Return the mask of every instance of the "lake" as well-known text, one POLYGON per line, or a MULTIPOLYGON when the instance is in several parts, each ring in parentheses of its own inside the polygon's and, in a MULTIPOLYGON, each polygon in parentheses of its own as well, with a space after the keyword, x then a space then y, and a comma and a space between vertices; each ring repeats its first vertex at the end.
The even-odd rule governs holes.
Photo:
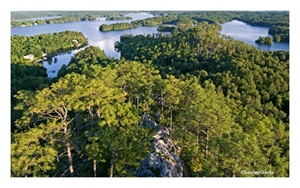
POLYGON ((255 43, 255 39, 256 40, 261 36, 272 36, 268 34, 268 32, 269 28, 265 27, 252 26, 240 21, 234 20, 233 21, 222 24, 221 23, 222 29, 220 32, 220 34, 226 35, 238 40, 242 41, 259 49, 266 51, 275 51, 280 50, 289 51, 289 43, 279 42, 274 42, 274 40, 272 45, 264 45, 255 43))
MULTIPOLYGON (((134 18, 131 20, 109 21, 105 21, 104 18, 98 20, 98 21, 83 22, 79 22, 56 24, 50 24, 40 25, 28 27, 17 27, 11 28, 11 35, 33 36, 39 34, 59 32, 67 30, 83 32, 83 33, 88 39, 88 44, 90 45, 97 46, 104 51, 106 55, 116 58, 120 58, 120 53, 115 51, 114 47, 114 43, 120 40, 120 36, 126 34, 131 34, 135 35, 142 34, 148 34, 159 33, 156 28, 159 26, 151 27, 142 27, 126 30, 121 31, 117 31, 103 32, 99 31, 99 26, 103 24, 110 24, 120 22, 130 22, 134 20, 138 20, 153 17, 153 14, 143 13, 131 14, 127 14, 125 15, 134 18)), ((59 70, 63 64, 67 65, 69 63, 70 59, 77 51, 70 51, 70 52, 58 55, 46 61, 43 61, 43 65, 47 70, 48 77, 56 77, 59 70)))
MULTIPOLYGON (((88 44, 90 45, 97 46, 104 51, 106 55, 116 58, 120 58, 120 53, 116 52, 114 48, 114 43, 120 40, 120 36, 126 34, 131 34, 135 35, 142 34, 146 34, 161 33, 157 31, 158 26, 150 27, 142 27, 126 30, 121 31, 117 31, 103 32, 99 31, 99 26, 102 24, 110 24, 120 22, 130 22, 134 20, 138 20, 153 17, 153 15, 146 13, 134 13, 125 15, 132 17, 132 20, 112 21, 105 21, 103 18, 97 21, 85 22, 79 22, 56 24, 50 24, 40 25, 28 27, 19 27, 11 28, 11 35, 16 35, 31 36, 39 34, 59 32, 67 30, 84 32, 83 33, 88 39, 88 44)), ((272 46, 255 44, 255 40, 259 38, 259 36, 268 36, 268 28, 251 26, 239 21, 235 20, 227 23, 222 24, 222 29, 219 33, 230 36, 237 40, 240 40, 250 45, 256 46, 258 48, 264 50, 269 50, 273 51, 278 50, 282 50, 289 51, 289 43, 278 43, 274 42, 272 46)), ((43 61, 43 65, 47 70, 48 77, 56 77, 58 71, 62 66, 63 64, 67 65, 72 57, 78 51, 74 50, 67 53, 60 54, 46 61, 43 61)))

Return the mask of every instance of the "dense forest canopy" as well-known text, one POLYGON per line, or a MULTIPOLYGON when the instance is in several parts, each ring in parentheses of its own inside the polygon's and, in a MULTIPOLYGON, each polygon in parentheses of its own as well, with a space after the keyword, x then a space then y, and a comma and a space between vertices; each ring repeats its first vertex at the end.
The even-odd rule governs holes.
MULTIPOLYGON (((33 91, 37 89, 40 89, 48 85, 51 81, 47 77, 46 69, 42 66, 41 62, 42 58, 50 56, 60 51, 65 51, 77 48, 87 43, 87 38, 81 32, 67 31, 57 33, 49 34, 44 34, 32 36, 31 37, 15 35, 11 36, 11 113, 12 115, 11 120, 13 123, 20 115, 20 113, 14 110, 13 110, 16 104, 16 100, 13 96, 20 90, 24 89, 33 91), (32 55, 32 59, 28 59, 24 58, 28 55, 32 55)), ((14 123, 12 125, 12 132, 14 129, 14 123)))
MULTIPOLYGON (((141 117, 147 114, 160 124, 168 128, 172 141, 177 143, 181 149, 178 155, 184 164, 187 177, 289 177, 289 52, 281 51, 262 51, 230 37, 219 36, 220 24, 226 20, 235 19, 249 13, 231 12, 188 12, 175 12, 159 11, 152 13, 161 17, 137 21, 136 24, 153 25, 175 22, 180 23, 167 34, 139 35, 124 35, 114 45, 121 54, 120 60, 107 57, 104 51, 94 46, 89 46, 72 57, 69 65, 62 68, 55 79, 46 79, 45 70, 40 64, 22 60, 23 55, 39 45, 43 49, 44 45, 40 44, 46 36, 50 38, 49 50, 57 51, 56 36, 66 37, 65 31, 54 35, 38 35, 31 37, 11 36, 12 117, 11 148, 11 177, 134 177, 142 159, 148 156, 154 130, 141 125, 141 117), (242 172, 260 170, 273 173, 255 174, 242 172)), ((269 14, 259 14, 251 13, 257 22, 269 14)), ((289 19, 278 20, 273 22, 284 25, 289 19)), ((286 16, 286 11, 277 13, 286 16)))

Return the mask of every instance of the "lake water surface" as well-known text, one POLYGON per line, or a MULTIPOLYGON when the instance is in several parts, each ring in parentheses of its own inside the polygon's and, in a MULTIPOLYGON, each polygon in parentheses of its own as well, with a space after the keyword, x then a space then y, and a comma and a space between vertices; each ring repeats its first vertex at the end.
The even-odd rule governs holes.
MULTIPOLYGON (((114 47, 114 43, 120 40, 120 36, 126 34, 131 34, 135 35, 142 34, 148 34, 159 33, 156 28, 159 26, 151 27, 142 27, 126 30, 121 31, 117 31, 103 32, 99 31, 99 26, 102 24, 110 24, 120 22, 130 22, 134 20, 138 20, 153 17, 153 15, 146 13, 139 13, 135 14, 129 14, 125 15, 133 18, 132 20, 112 21, 106 21, 103 19, 98 20, 100 21, 83 22, 66 23, 58 24, 49 24, 27 27, 21 27, 11 28, 11 35, 16 35, 31 36, 39 34, 59 32, 69 30, 82 32, 88 39, 88 44, 90 45, 97 46, 104 51, 106 55, 116 58, 120 58, 120 53, 115 51, 114 47)), ((260 45, 255 43, 255 40, 259 38, 259 36, 268 36, 268 28, 251 26, 239 21, 234 20, 234 21, 222 24, 222 29, 219 33, 230 36, 237 40, 240 40, 250 45, 256 46, 258 48, 264 50, 269 50, 273 51, 278 50, 282 50, 289 51, 289 43, 278 43, 274 42, 272 46, 266 45, 260 45)), ((67 65, 72 57, 78 51, 74 50, 67 53, 60 54, 47 61, 43 61, 43 65, 47 70, 48 77, 56 77, 58 71, 62 66, 63 64, 67 65)))
POLYGON ((275 51, 280 50, 289 51, 289 43, 278 42, 274 42, 274 40, 272 45, 264 45, 255 43, 255 39, 256 40, 261 36, 272 36, 268 34, 268 32, 269 28, 265 27, 252 26, 240 21, 235 20, 230 22, 229 22, 222 24, 221 23, 222 29, 220 32, 220 34, 226 35, 238 40, 242 41, 259 49, 261 49, 265 51, 275 51))
MULTIPOLYGON (((27 27, 17 27, 11 28, 11 35, 33 36, 39 34, 59 32, 69 30, 82 32, 88 39, 88 44, 90 45, 97 46, 104 51, 106 55, 116 58, 120 58, 120 53, 115 51, 114 47, 114 43, 120 40, 120 36, 126 34, 131 34, 135 35, 142 34, 148 34, 159 33, 156 28, 159 26, 151 27, 142 27, 126 30, 121 31, 117 31, 103 32, 99 31, 99 26, 103 24, 110 24, 120 22, 130 22, 134 20, 138 20, 153 17, 153 14, 143 13, 139 13, 135 14, 129 14, 125 15, 133 18, 132 20, 110 21, 105 21, 103 18, 97 21, 85 22, 79 22, 56 24, 49 24, 27 27)), ((72 57, 77 51, 72 50, 68 53, 60 54, 47 61, 43 61, 43 65, 47 70, 48 77, 56 77, 59 70, 63 64, 67 65, 72 57)))

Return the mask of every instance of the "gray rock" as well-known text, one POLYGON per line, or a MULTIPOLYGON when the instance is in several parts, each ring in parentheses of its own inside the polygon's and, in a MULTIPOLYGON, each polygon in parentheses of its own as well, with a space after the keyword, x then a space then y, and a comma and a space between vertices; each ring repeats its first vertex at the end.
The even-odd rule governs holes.
POLYGON ((155 175, 152 171, 147 169, 144 169, 137 172, 138 177, 154 177, 155 175))
POLYGON ((155 125, 151 127, 156 128, 156 133, 153 137, 153 144, 151 147, 152 152, 150 153, 148 158, 146 158, 140 162, 140 166, 137 172, 138 177, 183 177, 183 165, 179 158, 175 152, 175 147, 179 151, 178 149, 179 147, 173 144, 173 143, 168 137, 169 133, 168 129, 160 125, 156 125, 154 121, 151 121, 149 117, 145 116, 143 117, 143 121, 148 123, 150 125, 155 125))
POLYGON ((140 168, 147 168, 150 161, 150 160, 151 159, 148 158, 144 159, 144 160, 140 162, 140 168))
POLYGON ((148 114, 144 114, 142 117, 142 125, 145 127, 152 127, 153 128, 157 125, 155 121, 151 121, 151 116, 148 114))

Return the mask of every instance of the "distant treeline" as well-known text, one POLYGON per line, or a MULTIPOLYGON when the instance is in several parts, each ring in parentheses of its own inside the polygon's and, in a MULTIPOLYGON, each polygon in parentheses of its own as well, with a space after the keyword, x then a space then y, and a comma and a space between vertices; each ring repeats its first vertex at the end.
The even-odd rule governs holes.
POLYGON ((276 26, 272 26, 269 30, 269 34, 273 36, 273 40, 277 42, 281 42, 279 41, 285 42, 289 42, 289 26, 282 25, 278 25, 276 26))
MULTIPOLYGON (((182 19, 182 17, 187 17, 198 22, 205 21, 209 23, 218 23, 220 24, 234 20, 238 20, 254 26, 270 27, 269 34, 273 36, 273 40, 277 42, 289 42, 289 11, 200 11, 187 11, 189 12, 183 11, 151 11, 150 13, 156 16, 177 16, 182 19)), ((175 21, 176 25, 189 23, 190 25, 191 19, 188 23, 186 19, 183 22, 175 21)))
POLYGON ((64 17, 83 17, 87 16, 106 17, 121 17, 126 15, 124 14, 127 14, 131 12, 127 11, 12 11, 11 14, 11 20, 14 21, 26 19, 38 18, 45 17, 59 16, 64 17))
POLYGON ((109 21, 125 20, 132 20, 132 17, 120 16, 116 17, 108 17, 104 20, 109 21))
POLYGON ((125 11, 15 11, 11 13, 11 27, 17 27, 32 26, 37 24, 39 25, 43 24, 64 23, 74 22, 85 21, 94 21, 101 17, 107 17, 124 18, 126 13, 127 14, 131 12, 125 11), (47 19, 40 20, 26 20, 24 19, 42 18, 44 18, 43 17, 47 19), (50 18, 48 20, 47 17, 52 17, 54 16, 60 16, 60 18, 50 18))
MULTIPOLYGON (((248 11, 151 11, 150 13, 154 15, 155 17, 139 20, 131 21, 132 27, 129 28, 140 26, 154 26, 164 24, 173 24, 179 26, 195 26, 199 23, 204 21, 210 24, 220 24, 234 20, 239 20, 251 25, 256 26, 270 27, 269 34, 273 36, 273 40, 277 42, 289 42, 289 12, 285 11, 268 11, 264 12, 248 11)), ((161 27, 158 29, 162 29, 161 27)))
POLYGON ((289 42, 289 12, 283 11, 269 11, 265 12, 241 12, 239 18, 238 17, 239 20, 251 25, 256 26, 270 27, 269 32, 269 34, 273 36, 273 40, 277 42, 289 42))
MULTIPOLYGON (((127 26, 127 29, 134 28, 140 26, 154 26, 164 24, 172 24, 180 26, 194 26, 200 22, 204 21, 210 23, 220 24, 234 20, 239 20, 251 25, 256 26, 270 27, 269 34, 273 36, 273 40, 277 42, 289 42, 289 11, 150 11, 149 13, 154 15, 155 17, 132 21, 132 27, 127 26)), ((83 21, 94 21, 101 17, 107 17, 106 20, 126 20, 131 18, 124 16, 133 11, 124 11, 16 11, 11 13, 11 27, 20 27, 38 25, 44 24, 63 23, 83 21), (51 16, 60 16, 60 18, 55 18, 40 20, 30 20, 16 21, 22 19, 30 19, 40 17, 48 17, 51 16)), ((138 13, 142 11, 134 11, 138 13)))
POLYGON ((139 26, 154 26, 162 24, 175 24, 175 23, 178 18, 177 16, 160 16, 156 17, 148 18, 145 19, 132 21, 132 22, 130 23, 135 24, 139 26))
POLYGON ((92 21, 96 20, 96 18, 88 17, 90 18, 72 17, 59 17, 61 18, 56 18, 41 20, 35 20, 17 21, 12 21, 11 24, 12 27, 26 27, 36 25, 50 24, 61 23, 79 22, 80 21, 92 21))

